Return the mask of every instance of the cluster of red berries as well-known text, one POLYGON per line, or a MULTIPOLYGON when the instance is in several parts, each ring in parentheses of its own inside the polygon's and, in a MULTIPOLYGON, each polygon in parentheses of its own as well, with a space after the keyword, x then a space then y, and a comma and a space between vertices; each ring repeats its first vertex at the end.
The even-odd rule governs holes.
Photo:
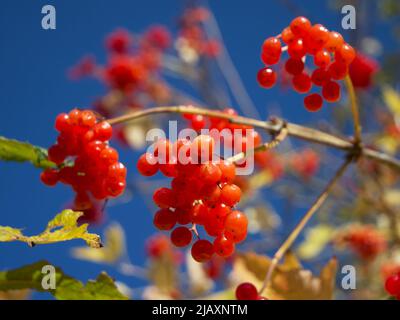
POLYGON ((295 173, 305 180, 308 180, 316 174, 320 167, 320 157, 316 152, 311 149, 306 148, 300 152, 294 154, 290 161, 291 166, 295 173))
POLYGON ((292 75, 292 85, 294 90, 304 94, 309 92, 313 85, 322 87, 322 96, 317 93, 313 93, 304 97, 304 104, 307 110, 313 112, 318 111, 323 106, 323 100, 330 102, 335 102, 339 100, 341 91, 340 86, 335 80, 343 80, 348 73, 348 68, 356 54, 354 49, 348 44, 344 40, 340 33, 334 31, 330 31, 321 24, 312 25, 307 18, 301 16, 294 19, 289 26, 285 28, 279 36, 267 38, 263 44, 261 58, 266 67, 261 69, 257 74, 257 78, 260 85, 265 88, 270 88, 275 85, 277 78, 277 74, 270 66, 279 63, 283 50, 281 41, 286 44, 289 58, 285 63, 285 69, 288 74, 292 75), (313 56, 313 61, 316 67, 310 75, 305 71, 305 60, 307 55, 313 56))
POLYGON ((208 56, 206 57, 212 58, 216 57, 221 51, 220 44, 217 40, 213 39, 208 39, 206 34, 202 25, 210 18, 210 14, 209 10, 203 7, 193 7, 185 10, 179 22, 179 27, 178 44, 181 42, 184 46, 187 45, 192 49, 199 55, 208 56))
POLYGON ((397 273, 392 275, 387 278, 385 284, 385 288, 388 293, 392 296, 395 296, 397 300, 400 300, 400 272, 397 273))
POLYGON ((361 259, 366 260, 373 260, 379 254, 385 250, 387 246, 386 240, 383 234, 381 233, 374 227, 369 225, 363 226, 354 226, 352 227, 342 235, 338 239, 339 243, 343 243, 348 245, 361 259))
POLYGON ((171 242, 178 247, 185 247, 192 242, 192 230, 185 225, 190 224, 203 227, 208 235, 215 238, 213 243, 205 239, 199 239, 194 242, 191 251, 193 258, 200 263, 210 260, 214 253, 223 257, 227 257, 233 254, 235 248, 235 244, 246 239, 248 220, 242 212, 232 209, 241 199, 241 189, 233 183, 236 173, 235 164, 226 160, 213 160, 214 148, 214 139, 207 135, 200 135, 192 141, 185 139, 178 139, 174 144, 165 139, 158 140, 154 146, 154 153, 147 152, 140 157, 137 163, 138 171, 145 176, 151 176, 160 171, 167 177, 172 178, 170 188, 163 187, 156 190, 153 195, 154 202, 160 209, 154 216, 154 225, 160 230, 172 230, 176 224, 180 225, 171 232, 171 242))
POLYGON ((88 209, 92 207, 92 203, 91 196, 98 200, 102 200, 111 197, 116 197, 123 193, 126 185, 126 169, 122 163, 118 162, 118 152, 109 146, 108 142, 111 138, 112 134, 112 128, 108 122, 104 121, 99 121, 94 113, 89 110, 82 111, 74 108, 69 114, 63 113, 58 115, 55 122, 55 127, 59 134, 57 138, 57 143, 49 148, 48 153, 48 159, 58 165, 58 169, 47 169, 41 173, 41 178, 42 182, 49 186, 53 186, 60 182, 71 186, 76 193, 75 202, 75 208, 82 210, 88 209))
POLYGON ((255 286, 251 283, 245 282, 246 283, 241 283, 236 289, 235 293, 237 300, 268 300, 264 297, 259 295, 257 290, 255 286))

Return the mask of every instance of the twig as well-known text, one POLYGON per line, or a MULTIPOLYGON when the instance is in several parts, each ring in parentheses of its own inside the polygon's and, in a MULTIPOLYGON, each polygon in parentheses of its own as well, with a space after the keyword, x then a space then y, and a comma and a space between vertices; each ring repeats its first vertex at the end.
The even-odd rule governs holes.
MULTIPOLYGON (((382 164, 387 165, 400 172, 400 161, 384 153, 365 147, 359 146, 355 149, 355 145, 352 140, 334 135, 318 130, 292 123, 286 123, 287 135, 307 141, 331 147, 345 151, 352 152, 357 151, 358 155, 371 159, 382 164)), ((175 113, 198 114, 216 118, 225 119, 232 123, 252 126, 256 128, 260 128, 265 130, 272 134, 279 134, 281 129, 280 124, 272 121, 263 121, 240 116, 234 116, 218 111, 208 109, 198 108, 190 106, 165 106, 141 110, 108 120, 111 125, 115 125, 121 123, 156 114, 167 113, 175 113)))
POLYGON ((355 143, 358 144, 361 142, 361 126, 360 122, 359 109, 356 95, 352 81, 349 75, 346 75, 345 80, 345 84, 349 95, 352 114, 353 115, 354 129, 354 135, 355 143))
POLYGON ((314 203, 311 207, 306 213, 288 237, 284 242, 279 248, 275 254, 269 267, 265 278, 262 286, 259 291, 260 295, 267 287, 271 279, 273 272, 281 259, 294 242, 300 233, 308 222, 325 201, 332 190, 336 183, 342 176, 351 162, 353 161, 353 156, 349 156, 345 162, 341 166, 314 203))

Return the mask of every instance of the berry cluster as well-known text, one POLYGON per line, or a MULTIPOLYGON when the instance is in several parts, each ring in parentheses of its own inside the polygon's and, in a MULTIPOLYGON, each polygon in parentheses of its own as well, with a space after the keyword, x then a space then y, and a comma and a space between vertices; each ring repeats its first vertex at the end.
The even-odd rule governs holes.
POLYGON ((53 186, 60 182, 71 186, 76 193, 75 202, 75 209, 84 210, 91 208, 93 203, 91 197, 98 200, 102 200, 111 197, 116 197, 123 193, 126 185, 126 169, 122 163, 118 162, 118 152, 107 144, 112 135, 112 128, 108 122, 98 120, 93 112, 89 110, 82 111, 74 108, 69 114, 62 113, 57 116, 55 123, 55 127, 59 134, 57 138, 57 143, 49 148, 48 153, 48 158, 59 166, 57 169, 47 169, 41 173, 41 181, 47 185, 53 186))
POLYGON ((199 239, 194 242, 191 252, 194 259, 199 262, 204 262, 210 260, 214 253, 223 257, 227 257, 233 254, 235 248, 235 244, 244 240, 247 234, 247 218, 242 212, 232 209, 241 199, 241 189, 234 183, 236 166, 227 160, 212 160, 214 151, 214 141, 209 135, 200 135, 192 141, 185 139, 180 139, 173 143, 164 139, 158 140, 155 144, 153 153, 144 153, 137 162, 138 171, 145 176, 151 176, 160 171, 167 177, 172 178, 170 188, 163 187, 156 190, 153 195, 154 202, 160 209, 154 216, 154 225, 160 230, 172 230, 176 224, 180 225, 171 232, 171 242, 178 247, 185 247, 192 242, 192 230, 185 225, 191 224, 203 226, 208 235, 215 238, 213 243, 205 239, 199 239))
POLYGON ((320 158, 318 154, 311 149, 307 148, 298 153, 294 154, 290 161, 291 166, 295 173, 299 175, 302 178, 307 181, 316 174, 320 167, 320 158))
POLYGON ((235 292, 237 300, 268 300, 264 297, 259 295, 257 290, 255 286, 251 283, 245 282, 247 283, 242 283, 237 287, 235 292))
POLYGON ((400 272, 397 273, 392 275, 387 278, 385 284, 385 288, 388 293, 392 296, 395 296, 397 300, 400 300, 400 272))
POLYGON ((282 52, 287 49, 289 57, 285 63, 285 71, 292 76, 292 86, 295 91, 304 94, 309 92, 314 84, 322 88, 322 96, 317 93, 308 94, 304 99, 304 104, 307 110, 313 112, 318 111, 323 106, 323 100, 330 102, 335 102, 339 100, 341 88, 336 80, 342 80, 348 73, 348 68, 356 54, 354 49, 344 41, 343 37, 338 32, 330 31, 321 24, 312 25, 307 18, 301 16, 294 19, 289 26, 285 28, 279 36, 267 38, 262 45, 261 61, 267 66, 258 71, 257 77, 259 84, 265 88, 270 88, 274 86, 277 80, 277 74, 270 66, 279 63, 282 52), (307 54, 313 56, 313 61, 316 67, 311 74, 306 73, 305 62, 307 54), (282 49, 282 42, 287 46, 282 49))
POLYGON ((383 234, 382 234, 376 229, 373 226, 367 225, 363 226, 354 226, 350 228, 341 235, 339 237, 337 240, 339 243, 343 243, 348 245, 360 258, 367 261, 372 260, 379 254, 385 250, 387 246, 386 240, 383 234))

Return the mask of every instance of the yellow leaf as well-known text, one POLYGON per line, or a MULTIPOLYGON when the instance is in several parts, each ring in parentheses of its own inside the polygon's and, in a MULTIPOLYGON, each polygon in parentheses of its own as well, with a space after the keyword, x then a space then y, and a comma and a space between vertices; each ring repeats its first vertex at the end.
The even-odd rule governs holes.
POLYGON ((89 224, 78 225, 77 220, 83 213, 70 210, 65 210, 57 215, 54 219, 49 222, 44 232, 35 236, 27 236, 23 235, 20 229, 8 227, 0 226, 0 242, 20 241, 27 243, 31 246, 39 244, 46 244, 72 240, 75 239, 83 239, 90 247, 97 248, 101 247, 100 237, 95 234, 88 233, 87 228, 89 224))
POLYGON ((334 230, 329 225, 321 224, 307 230, 305 236, 305 240, 298 246, 297 252, 302 259, 311 259, 318 255, 326 246, 331 240, 334 233, 334 230))
POLYGON ((383 98, 386 104, 391 111, 396 117, 400 116, 400 96, 394 89, 389 86, 385 86, 383 89, 382 94, 383 94, 383 98))
POLYGON ((203 267, 203 264, 199 263, 194 260, 189 252, 186 255, 186 261, 187 271, 189 283, 190 291, 196 296, 203 294, 209 291, 214 287, 214 283, 206 273, 203 267))
MULTIPOLYGON (((272 275, 270 284, 262 294, 269 299, 276 300, 323 300, 332 299, 334 290, 337 261, 333 258, 324 266, 319 276, 314 276, 309 270, 303 269, 300 263, 292 253, 289 253, 282 264, 278 265, 272 275)), ((238 255, 234 262, 232 279, 237 283, 242 282, 251 282, 258 287, 261 286, 271 262, 270 258, 250 252, 238 255)))
POLYGON ((103 263, 112 264, 118 261, 122 256, 125 252, 126 248, 125 243, 125 236, 124 231, 120 225, 116 223, 113 223, 106 229, 105 234, 105 241, 102 249, 100 250, 93 248, 81 247, 72 249, 72 254, 75 258, 89 261, 99 263, 103 263))

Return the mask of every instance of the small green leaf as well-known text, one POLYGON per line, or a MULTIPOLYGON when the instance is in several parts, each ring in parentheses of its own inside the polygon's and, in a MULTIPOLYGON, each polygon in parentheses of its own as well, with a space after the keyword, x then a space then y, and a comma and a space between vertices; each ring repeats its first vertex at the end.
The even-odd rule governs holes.
POLYGON ((47 150, 29 143, 11 139, 9 139, 0 136, 0 160, 8 161, 27 162, 31 162, 34 166, 46 169, 47 168, 55 167, 55 164, 47 159, 47 150))
POLYGON ((78 225, 78 219, 83 213, 70 210, 65 210, 57 215, 54 219, 49 222, 44 232, 35 236, 27 236, 23 235, 20 229, 13 228, 6 226, 7 227, 0 226, 0 242, 20 241, 28 243, 31 247, 37 244, 46 244, 71 240, 76 239, 84 239, 89 247, 98 248, 102 247, 100 237, 96 234, 88 233, 87 228, 89 224, 78 225))
POLYGON ((118 290, 112 278, 103 272, 98 276, 96 280, 90 280, 85 284, 69 276, 64 274, 60 268, 55 268, 56 272, 55 277, 56 281, 55 285, 55 289, 44 289, 42 283, 45 276, 48 277, 48 273, 42 271, 43 266, 50 265, 47 261, 41 261, 34 264, 29 265, 13 270, 0 272, 0 291, 4 291, 26 289, 30 289, 42 292, 50 292, 56 299, 63 300, 125 300, 129 299, 118 290))

